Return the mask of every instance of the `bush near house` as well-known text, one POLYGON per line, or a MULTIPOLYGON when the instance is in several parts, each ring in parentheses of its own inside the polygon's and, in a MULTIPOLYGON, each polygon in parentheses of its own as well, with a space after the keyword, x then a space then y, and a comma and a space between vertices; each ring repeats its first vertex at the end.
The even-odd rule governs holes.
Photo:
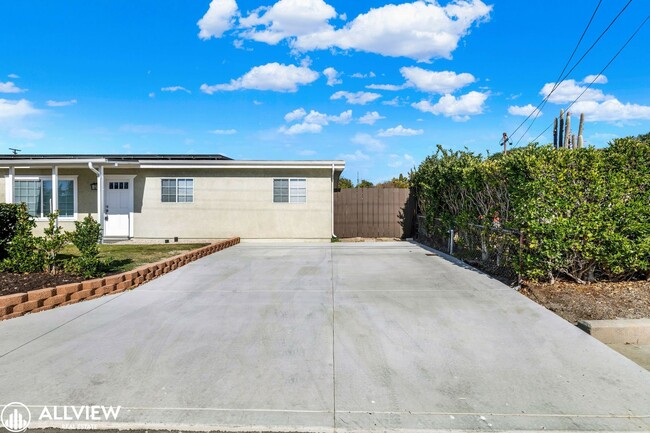
POLYGON ((567 277, 578 282, 600 280, 623 280, 650 277, 650 135, 613 140, 607 148, 554 149, 550 146, 532 145, 485 157, 466 151, 449 151, 439 146, 437 152, 425 160, 411 175, 411 182, 415 188, 421 212, 425 215, 427 228, 431 230, 437 226, 466 228, 474 224, 490 229, 505 227, 523 231, 525 241, 521 257, 510 257, 512 268, 518 268, 521 259, 523 278, 552 280, 558 276, 567 277))
POLYGON ((18 220, 19 205, 16 204, 0 203, 0 260, 7 258, 7 251, 9 244, 15 233, 17 220, 18 220))

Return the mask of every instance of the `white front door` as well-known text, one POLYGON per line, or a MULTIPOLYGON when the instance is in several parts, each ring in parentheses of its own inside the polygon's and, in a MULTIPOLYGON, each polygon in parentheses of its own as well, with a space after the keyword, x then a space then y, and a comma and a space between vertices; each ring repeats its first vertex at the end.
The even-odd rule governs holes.
POLYGON ((105 189, 104 230, 104 236, 109 237, 130 237, 131 216, 133 209, 132 179, 111 178, 106 180, 105 189))

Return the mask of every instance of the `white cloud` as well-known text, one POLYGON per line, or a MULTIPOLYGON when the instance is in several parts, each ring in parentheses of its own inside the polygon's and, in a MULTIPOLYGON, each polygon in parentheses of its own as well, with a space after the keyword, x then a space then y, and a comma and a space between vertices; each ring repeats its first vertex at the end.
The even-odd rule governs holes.
POLYGON ((191 91, 182 86, 167 86, 169 87, 165 87, 161 88, 161 91, 166 92, 174 92, 181 91, 185 92, 189 94, 191 93, 191 91))
POLYGON ((368 112, 357 120, 361 124, 373 125, 377 120, 385 119, 385 117, 380 115, 377 111, 372 111, 374 112, 368 112))
POLYGON ((155 98, 156 95, 155 92, 150 92, 149 94, 148 92, 148 97, 151 98, 155 98))
POLYGON ((353 78, 373 78, 377 75, 372 71, 371 70, 368 74, 356 72, 358 73, 354 73, 350 76, 353 78))
POLYGON ((284 115, 284 119, 289 123, 300 119, 303 123, 295 124, 288 128, 283 126, 278 131, 284 134, 291 135, 306 133, 318 133, 322 131, 322 127, 329 125, 330 122, 341 124, 349 124, 352 120, 352 110, 348 110, 343 112, 338 115, 330 115, 311 110, 308 114, 302 107, 284 115))
POLYGON ((399 106, 399 99, 398 97, 394 97, 393 99, 385 101, 382 102, 383 105, 395 106, 399 106))
POLYGON ((237 133, 237 130, 235 129, 215 129, 217 130, 213 130, 209 131, 210 133, 218 135, 232 135, 237 133))
POLYGON ((366 154, 364 153, 360 150, 356 150, 354 153, 350 154, 341 154, 336 158, 338 159, 342 159, 348 161, 365 161, 370 160, 370 157, 366 154))
POLYGON ((422 91, 431 93, 442 94, 452 93, 461 88, 476 81, 475 77, 471 74, 467 73, 462 73, 458 74, 451 71, 433 71, 427 70, 417 67, 401 67, 400 72, 407 81, 407 84, 412 86, 422 91))
POLYGON ((400 85, 388 84, 375 84, 367 85, 366 88, 371 89, 391 91, 398 91, 407 88, 414 88, 428 93, 445 94, 451 93, 476 81, 475 77, 471 74, 467 73, 462 73, 458 74, 452 71, 432 71, 417 67, 402 67, 400 71, 406 82, 400 85))
POLYGON ((19 119, 31 115, 40 113, 40 110, 34 108, 31 102, 25 99, 15 100, 0 99, 0 120, 7 119, 19 119))
MULTIPOLYGON (((596 101, 601 101, 612 98, 612 96, 605 95, 600 89, 587 88, 586 86, 582 86, 572 79, 561 82, 548 99, 549 102, 557 104, 561 104, 573 102, 579 95, 585 92, 580 98, 581 100, 596 101)), ((546 83, 543 87, 539 94, 545 97, 549 94, 556 83, 546 83)))
POLYGON ((357 133, 351 140, 354 144, 359 144, 365 147, 367 151, 378 152, 384 150, 386 146, 383 142, 366 133, 357 133))
POLYGON ((343 83, 341 82, 343 81, 339 78, 341 74, 335 69, 331 67, 327 67, 323 72, 323 73, 327 78, 327 84, 328 86, 332 86, 343 83))
POLYGON ((468 33, 472 25, 488 19, 492 7, 486 5, 480 0, 455 1, 443 6, 435 2, 418 1, 396 5, 392 4, 370 9, 367 13, 360 15, 340 29, 335 29, 327 24, 302 35, 295 35, 294 47, 301 50, 327 49, 334 47, 342 49, 354 49, 394 57, 407 57, 420 61, 428 61, 433 58, 451 58, 451 54, 456 48, 460 39, 468 33))
POLYGON ((468 121, 470 115, 475 115, 483 113, 483 106, 488 96, 486 93, 472 91, 464 95, 457 97, 448 94, 443 96, 434 104, 429 101, 423 100, 417 103, 412 104, 413 107, 421 111, 452 118, 455 121, 468 121))
POLYGON ((337 100, 343 98, 345 98, 349 104, 360 105, 364 105, 377 99, 381 97, 381 95, 376 93, 366 92, 361 91, 354 93, 349 92, 345 91, 338 91, 329 98, 332 100, 337 100))
POLYGON ((285 121, 290 123, 291 122, 304 118, 307 113, 306 113, 305 109, 301 107, 288 113, 284 116, 285 121))
POLYGON ((272 6, 258 8, 246 17, 240 18, 239 23, 242 28, 247 29, 240 36, 274 45, 283 39, 331 30, 328 20, 337 16, 335 9, 322 0, 280 0, 272 6))
POLYGON ((424 131, 421 129, 412 129, 403 127, 401 124, 395 127, 384 130, 380 130, 377 135, 381 137, 404 136, 410 136, 421 135, 424 131))
POLYGON ((24 128, 18 128, 14 129, 9 129, 9 136, 16 138, 30 140, 36 140, 41 139, 45 136, 44 132, 40 131, 36 131, 24 128))
MULTIPOLYGON (((523 116, 528 116, 535 111, 536 107, 535 108, 532 104, 528 104, 524 106, 515 106, 515 105, 508 107, 508 113, 512 115, 523 116)), ((543 114, 541 111, 536 111, 535 118, 539 117, 543 114)))
POLYGON ((253 100, 253 104, 259 106, 259 105, 263 105, 263 102, 257 100, 253 100))
POLYGON ((407 87, 406 85, 381 84, 380 84, 371 84, 366 86, 366 88, 371 89, 377 90, 394 91, 398 91, 403 89, 407 87))
POLYGON ((72 100, 58 101, 52 100, 48 100, 46 103, 47 106, 52 107, 64 107, 73 105, 77 103, 77 99, 70 99, 72 100))
POLYGON ((0 82, 0 93, 19 93, 27 91, 25 90, 27 89, 22 89, 17 86, 12 82, 10 81, 6 81, 8 82, 0 82))
POLYGON ((139 134, 152 134, 175 135, 182 134, 185 132, 180 129, 167 127, 163 125, 157 124, 125 124, 120 127, 120 131, 128 133, 139 134))
POLYGON ((19 75, 12 73, 10 74, 8 74, 8 78, 15 79, 19 79, 20 77, 19 75))
POLYGON ((296 92, 299 86, 311 83, 317 79, 320 74, 304 66, 286 65, 276 62, 254 67, 241 77, 230 81, 230 83, 213 85, 202 84, 200 88, 203 93, 212 94, 218 91, 232 91, 242 89, 250 89, 283 92, 296 92))
POLYGON ((305 149, 306 150, 302 150, 298 151, 298 154, 301 156, 311 156, 316 154, 317 152, 313 150, 305 149))
POLYGON ((593 82, 593 84, 607 84, 608 80, 606 76, 602 75, 588 75, 583 79, 582 83, 585 84, 589 84, 593 82))
POLYGON ((200 30, 198 35, 200 39, 206 40, 212 37, 218 38, 222 36, 225 31, 229 30, 232 26, 238 9, 235 0, 212 0, 206 13, 197 23, 200 30))
POLYGON ((592 101, 584 101, 580 100, 571 107, 572 113, 584 113, 586 121, 607 121, 609 122, 635 120, 650 120, 650 106, 628 103, 621 103, 616 97, 602 102, 592 101))
POLYGON ((397 155, 399 154, 390 154, 389 159, 388 166, 394 168, 405 166, 409 166, 411 167, 415 165, 415 161, 413 157, 409 154, 397 155))
POLYGON ((280 132, 287 135, 294 135, 308 133, 320 133, 322 130, 322 125, 314 123, 308 123, 305 122, 292 125, 288 128, 284 127, 284 126, 279 129, 279 133, 280 132))

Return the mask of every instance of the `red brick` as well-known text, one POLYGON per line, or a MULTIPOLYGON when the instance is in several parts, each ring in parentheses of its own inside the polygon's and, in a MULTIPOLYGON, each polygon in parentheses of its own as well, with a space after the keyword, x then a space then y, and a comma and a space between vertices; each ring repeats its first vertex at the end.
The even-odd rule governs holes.
POLYGON ((65 306, 77 303, 81 301, 83 299, 71 299, 59 305, 60 306, 65 306))
POLYGON ((106 277, 104 280, 104 285, 108 285, 117 284, 124 280, 124 275, 122 274, 117 274, 119 275, 114 275, 106 277))
POLYGON ((13 306, 9 306, 11 307, 0 307, 0 318, 6 315, 11 314, 12 310, 13 310, 13 306))
POLYGON ((78 290, 83 290, 96 289, 104 285, 104 279, 100 278, 89 280, 82 282, 82 287, 78 290))
POLYGON ((178 267, 179 266, 175 263, 173 264, 172 264, 170 268, 172 271, 177 269, 178 267))
POLYGON ((28 293, 28 300, 31 301, 38 301, 46 299, 52 296, 56 293, 56 289, 52 288, 43 288, 45 289, 33 290, 29 292, 28 293))
POLYGON ((60 295, 64 294, 69 295, 78 291, 81 290, 82 284, 78 283, 72 283, 74 284, 69 284, 61 285, 56 287, 56 295, 60 295))
POLYGON ((102 287, 95 289, 94 293, 93 291, 93 296, 98 295, 98 296, 102 296, 110 292, 110 288, 113 286, 102 286, 102 287))
POLYGON ((56 295, 44 300, 43 304, 44 308, 46 306, 53 306, 58 305, 66 301, 67 300, 69 295, 65 294, 60 294, 62 295, 56 295))
POLYGON ((141 276, 135 279, 134 280, 134 285, 136 285, 138 286, 144 283, 144 277, 141 276))
POLYGON ((8 307, 16 305, 26 301, 28 297, 26 293, 19 293, 15 294, 0 296, 0 307, 8 307))
POLYGON ((52 305, 46 305, 48 306, 43 305, 43 306, 37 308, 31 311, 30 313, 36 313, 54 308, 54 306, 52 305))
POLYGON ((125 273, 124 274, 124 281, 136 279, 138 276, 138 272, 136 271, 130 271, 125 273))
POLYGON ((0 318, 0 320, 6 320, 14 318, 19 317, 25 314, 24 312, 20 312, 18 313, 12 313, 0 318))
POLYGON ((169 272, 170 271, 170 267, 169 266, 165 266, 167 267, 163 268, 163 273, 165 273, 165 274, 169 272))
POLYGON ((87 290, 82 290, 72 294, 70 297, 70 300, 78 300, 85 299, 93 294, 93 291, 97 289, 89 289, 87 290))
POLYGON ((36 308, 38 308, 39 301, 35 300, 36 301, 30 301, 24 302, 13 307, 13 308, 12 314, 19 313, 23 312, 22 313, 31 311, 36 308))
POLYGON ((112 285, 104 286, 104 289, 107 291, 104 293, 109 294, 113 292, 114 292, 117 286, 118 285, 114 284, 112 285))
POLYGON ((128 289, 132 287, 132 284, 129 282, 125 281, 118 284, 117 283, 116 291, 120 292, 124 290, 128 289))
POLYGON ((154 276, 157 276, 155 277, 162 275, 163 273, 163 271, 159 269, 157 269, 154 274, 154 276))

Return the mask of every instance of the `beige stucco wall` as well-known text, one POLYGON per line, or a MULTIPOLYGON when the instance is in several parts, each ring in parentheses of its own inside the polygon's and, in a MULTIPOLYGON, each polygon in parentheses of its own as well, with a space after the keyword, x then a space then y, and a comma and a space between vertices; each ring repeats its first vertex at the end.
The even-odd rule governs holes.
MULTIPOLYGON (((331 203, 332 197, 331 170, 327 169, 137 169, 122 169, 106 168, 105 175, 135 175, 133 192, 134 196, 133 237, 144 239, 215 239, 239 236, 244 239, 330 239, 331 233, 332 215, 331 203), (273 178, 307 178, 307 195, 305 204, 273 203, 273 178), (183 177, 194 179, 194 203, 161 203, 161 181, 163 177, 183 177)), ((90 213, 97 219, 97 192, 91 190, 90 184, 97 181, 95 174, 88 169, 59 169, 59 175, 78 175, 78 220, 90 213)), ((16 175, 50 175, 50 170, 17 170, 16 175)), ((9 173, 0 170, 0 198, 5 201, 5 176, 9 173)), ((60 220, 66 231, 74 228, 74 222, 60 220)), ((41 229, 44 223, 38 222, 41 229)))

